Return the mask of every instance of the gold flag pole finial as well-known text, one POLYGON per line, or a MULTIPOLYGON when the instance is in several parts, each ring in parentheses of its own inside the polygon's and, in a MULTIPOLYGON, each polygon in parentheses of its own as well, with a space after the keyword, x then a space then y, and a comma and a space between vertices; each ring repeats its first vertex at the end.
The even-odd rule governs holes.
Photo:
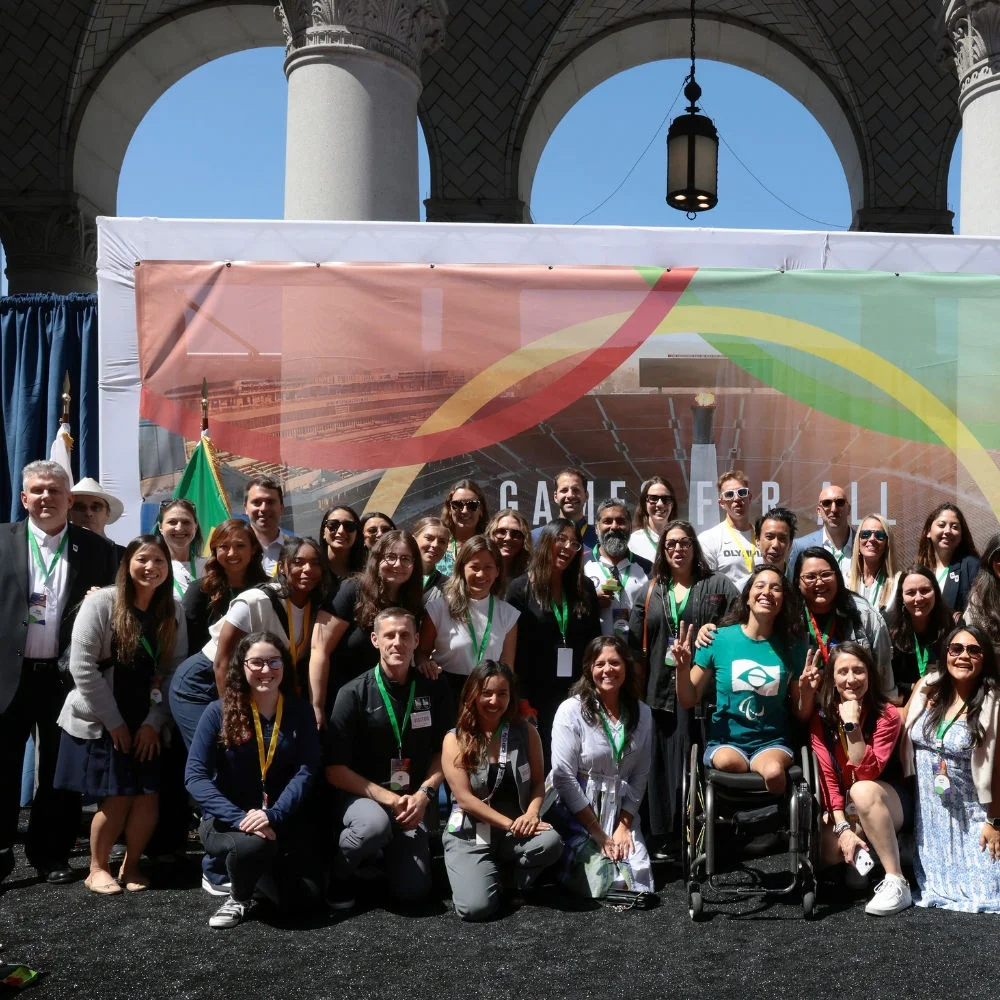
POLYGON ((63 389, 61 397, 63 405, 63 408, 60 420, 61 423, 69 423, 70 416, 71 390, 70 377, 68 371, 65 372, 63 384, 63 389))

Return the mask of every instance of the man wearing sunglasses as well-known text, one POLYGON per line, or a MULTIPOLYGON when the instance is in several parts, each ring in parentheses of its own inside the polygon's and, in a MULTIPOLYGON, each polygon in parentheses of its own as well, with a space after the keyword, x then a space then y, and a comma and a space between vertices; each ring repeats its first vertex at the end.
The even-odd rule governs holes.
MULTIPOLYGON (((586 475, 580 468, 569 467, 557 473, 553 495, 554 506, 553 517, 563 517, 573 522, 576 526, 587 555, 598 543, 597 529, 589 523, 586 516, 586 507, 588 497, 586 475)), ((532 540, 537 546, 544 524, 532 530, 532 540)))
POLYGON ((819 495, 816 510, 823 523, 820 529, 795 540, 788 561, 789 575, 799 553, 805 549, 814 546, 823 547, 834 556, 845 579, 849 576, 854 543, 854 529, 851 523, 851 505, 844 488, 831 484, 823 487, 819 495))
POLYGON ((698 537, 706 563, 711 570, 723 574, 740 590, 750 575, 754 565, 757 541, 749 513, 753 496, 747 476, 740 470, 729 470, 721 475, 718 481, 719 505, 726 515, 720 524, 701 533, 698 537))

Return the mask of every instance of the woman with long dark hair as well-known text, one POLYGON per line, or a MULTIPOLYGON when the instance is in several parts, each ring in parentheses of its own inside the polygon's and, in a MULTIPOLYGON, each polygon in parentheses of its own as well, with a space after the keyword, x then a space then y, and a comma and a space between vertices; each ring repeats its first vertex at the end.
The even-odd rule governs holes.
POLYGON ((936 669, 939 642, 952 627, 952 611, 943 601, 934 572, 915 563, 901 573, 888 615, 889 632, 893 647, 892 664, 894 678, 898 692, 897 704, 902 705, 909 696, 915 684, 930 671, 936 669))
POLYGON ((375 666, 379 657, 371 638, 375 615, 389 607, 401 607, 410 612, 419 622, 423 615, 423 594, 420 567, 420 553, 415 539, 409 532, 393 530, 384 534, 370 551, 364 570, 344 583, 333 600, 319 612, 313 634, 309 660, 309 689, 317 725, 324 728, 339 687, 375 666))
POLYGON ((367 552, 358 515, 350 506, 338 505, 325 512, 320 524, 319 539, 322 544, 321 559, 328 581, 328 599, 334 597, 342 582, 362 569, 366 559, 367 552))
POLYGON ((395 523, 389 515, 379 511, 370 511, 363 514, 359 521, 364 546, 369 551, 375 546, 382 536, 391 531, 397 530, 395 523))
POLYGON ((826 864, 854 864, 858 852, 873 848, 887 873, 865 910, 871 915, 888 915, 906 909, 912 902, 909 886, 900 866, 897 833, 912 818, 913 796, 903 779, 899 761, 894 752, 901 727, 899 712, 882 696, 870 651, 859 643, 849 641, 836 645, 822 678, 810 727, 811 744, 819 766, 821 788, 825 810, 821 833, 821 854, 826 864))
POLYGON ((57 722, 63 730, 56 768, 54 787, 81 793, 85 800, 99 803, 91 825, 91 863, 86 885, 93 892, 106 895, 149 888, 140 868, 140 859, 157 823, 160 776, 160 736, 170 717, 162 698, 177 662, 186 650, 186 630, 182 610, 174 598, 170 552, 162 536, 142 534, 128 544, 113 586, 90 593, 84 600, 74 624, 70 652, 70 672, 75 686, 67 696, 57 722), (118 882, 108 868, 111 849, 123 831, 127 847, 118 882))
POLYGON ((905 772, 916 774, 917 789, 914 870, 919 890, 917 905, 970 912, 1000 912, 1000 789, 1000 767, 997 751, 999 677, 996 659, 987 635, 973 626, 957 626, 946 637, 941 647, 940 668, 921 679, 906 707, 901 752, 905 772))
POLYGON ((474 535, 483 533, 490 519, 485 493, 477 483, 470 479, 462 479, 450 487, 442 504, 440 516, 443 523, 451 534, 451 540, 437 567, 445 577, 449 577, 459 548, 462 544, 474 535))
POLYGON ((583 548, 576 526, 567 519, 557 518, 545 526, 534 548, 528 571, 510 584, 506 601, 521 613, 518 621, 516 662, 521 692, 537 715, 543 746, 547 745, 556 708, 565 699, 574 680, 580 677, 584 650, 588 642, 601 633, 600 615, 594 585, 583 572, 583 548))
POLYGON ((716 705, 709 724, 704 761, 710 767, 736 773, 756 772, 764 778, 767 789, 775 795, 784 792, 787 771, 793 761, 790 713, 803 722, 810 717, 819 676, 819 653, 807 649, 798 596, 780 571, 767 566, 754 569, 732 611, 722 620, 711 645, 698 649, 692 664, 691 649, 694 629, 683 624, 674 651, 678 703, 685 708, 694 708, 714 677, 716 705))
POLYGON ((540 820, 545 788, 542 745, 536 729, 520 716, 514 673, 509 665, 489 658, 476 664, 465 680, 460 697, 457 726, 445 736, 442 751, 442 768, 454 799, 454 806, 442 838, 445 862, 457 914, 464 920, 485 920, 494 914, 500 906, 505 872, 518 891, 529 887, 544 869, 559 859, 563 842, 550 825, 540 820))
POLYGON ((650 582, 635 595, 630 619, 630 647, 641 655, 646 666, 645 700, 652 710, 652 754, 647 800, 651 836, 663 853, 670 853, 665 842, 679 836, 682 778, 689 754, 691 711, 677 705, 673 649, 682 623, 697 630, 707 623, 718 624, 739 595, 733 584, 723 574, 713 574, 705 565, 695 530, 688 521, 671 520, 659 537, 650 582))
POLYGON ((209 921, 211 928, 231 928, 243 921, 260 878, 271 870, 280 854, 294 856, 300 867, 312 844, 302 821, 306 794, 320 763, 319 739, 308 702, 294 695, 295 683, 290 654, 279 636, 265 630, 244 635, 233 650, 221 701, 215 702, 204 712, 190 749, 185 776, 186 787, 201 809, 200 837, 207 853, 228 871, 230 894, 209 921))
POLYGON ((918 547, 917 563, 933 571, 936 577, 945 603, 959 613, 964 612, 972 585, 979 568, 979 556, 965 517, 960 508, 954 503, 946 502, 939 505, 928 514, 923 527, 918 547))
POLYGON ((966 624, 977 627, 988 635, 996 653, 1000 657, 1000 533, 994 533, 988 540, 984 548, 979 570, 974 580, 963 617, 966 624))
POLYGON ((641 484, 639 498, 633 517, 633 531, 629 540, 629 548, 632 553, 650 563, 654 561, 659 541, 667 526, 675 519, 677 512, 676 494, 669 481, 658 475, 653 475, 641 484))
POLYGON ((617 884, 631 890, 653 892, 649 857, 638 814, 646 790, 652 725, 649 707, 640 700, 640 679, 636 665, 625 641, 617 635, 595 637, 585 647, 580 678, 572 687, 569 698, 560 704, 552 728, 551 772, 548 780, 559 796, 551 819, 565 842, 561 874, 564 882, 578 894, 599 899, 617 884))

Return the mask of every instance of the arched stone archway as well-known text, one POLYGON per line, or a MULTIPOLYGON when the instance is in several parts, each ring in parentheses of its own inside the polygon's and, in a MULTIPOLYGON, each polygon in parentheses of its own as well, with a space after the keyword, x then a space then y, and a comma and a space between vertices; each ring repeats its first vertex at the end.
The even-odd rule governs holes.
POLYGON ((73 189, 94 214, 115 214, 119 173, 128 145, 137 126, 156 100, 183 76, 211 60, 246 49, 267 46, 283 46, 284 38, 272 7, 249 3, 207 7, 160 20, 138 35, 125 50, 93 81, 77 105, 72 140, 73 189))
MULTIPOLYGON (((688 20, 670 14, 656 20, 634 23, 609 31, 572 53, 549 77, 526 110, 521 123, 518 157, 517 194, 524 206, 529 206, 533 181, 545 145, 563 116, 586 94, 615 74, 652 61, 689 56, 688 20)), ((861 145, 833 84, 788 46, 763 31, 729 21, 701 18, 696 21, 699 58, 718 60, 757 73, 783 88, 811 112, 829 137, 844 168, 854 216, 864 204, 865 172, 861 145)))

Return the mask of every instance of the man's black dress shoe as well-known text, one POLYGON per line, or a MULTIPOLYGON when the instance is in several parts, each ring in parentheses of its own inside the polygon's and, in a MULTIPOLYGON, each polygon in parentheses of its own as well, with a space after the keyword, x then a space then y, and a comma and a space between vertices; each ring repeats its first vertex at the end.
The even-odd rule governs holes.
POLYGON ((50 870, 41 868, 37 869, 40 877, 46 882, 50 884, 66 884, 76 881, 77 873, 68 866, 55 868, 50 870))

